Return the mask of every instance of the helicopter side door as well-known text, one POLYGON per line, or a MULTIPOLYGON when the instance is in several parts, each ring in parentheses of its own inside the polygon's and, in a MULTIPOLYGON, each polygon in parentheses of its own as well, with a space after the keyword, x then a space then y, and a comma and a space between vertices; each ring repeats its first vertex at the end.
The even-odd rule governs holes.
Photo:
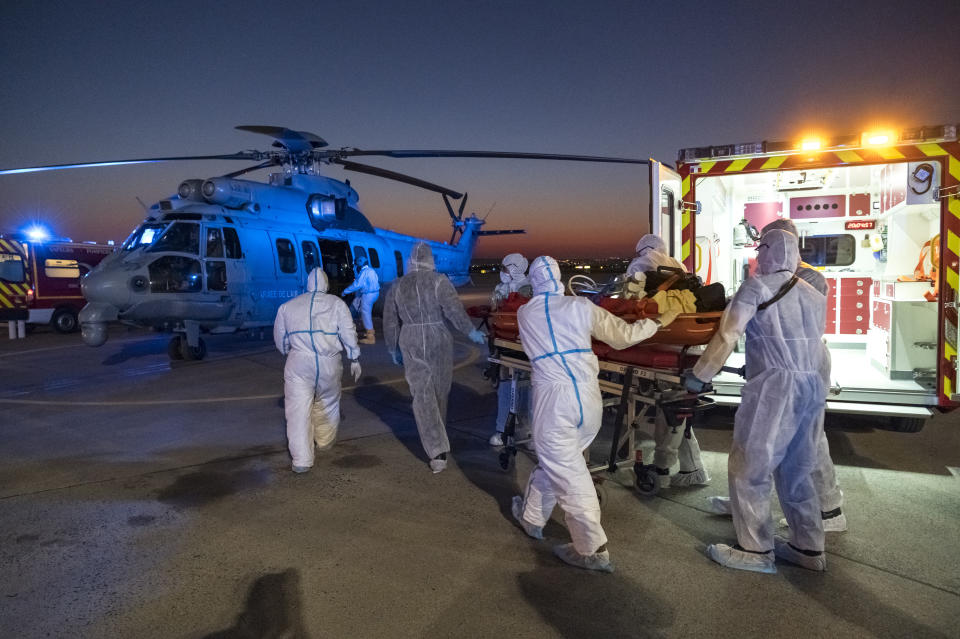
POLYGON ((301 277, 301 271, 297 254, 296 244, 292 235, 271 233, 272 246, 275 258, 276 278, 275 290, 270 292, 268 296, 273 303, 273 311, 274 317, 280 305, 299 294, 303 289, 305 278, 301 277))
POLYGON ((205 225, 204 268, 207 294, 220 300, 229 314, 224 316, 223 320, 240 320, 243 315, 244 292, 246 275, 238 236, 235 228, 226 226, 205 225))
POLYGON ((323 268, 329 280, 329 293, 339 296, 342 292, 354 279, 353 268, 353 262, 348 242, 344 240, 337 240, 318 238, 318 242, 323 268))

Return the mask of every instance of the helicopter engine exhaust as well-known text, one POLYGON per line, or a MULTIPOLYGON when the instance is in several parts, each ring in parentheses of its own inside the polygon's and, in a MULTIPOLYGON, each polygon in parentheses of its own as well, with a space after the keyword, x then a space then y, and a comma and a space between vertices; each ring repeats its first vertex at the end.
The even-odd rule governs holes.
POLYGON ((202 192, 202 186, 205 180, 199 179, 190 179, 182 182, 178 188, 178 194, 181 199, 194 201, 203 202, 204 198, 202 192))
POLYGON ((253 193, 248 182, 221 177, 204 180, 201 189, 203 198, 210 203, 236 209, 242 208, 253 201, 253 193))

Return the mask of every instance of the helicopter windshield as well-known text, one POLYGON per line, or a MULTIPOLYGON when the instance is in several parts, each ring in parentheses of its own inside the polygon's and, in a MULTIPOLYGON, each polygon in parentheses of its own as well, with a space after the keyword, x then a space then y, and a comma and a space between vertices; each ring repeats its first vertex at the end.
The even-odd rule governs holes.
POLYGON ((145 222, 138 227, 129 237, 122 246, 122 251, 131 251, 141 247, 151 245, 160 235, 168 225, 167 223, 151 222, 145 222))
POLYGON ((175 222, 162 234, 149 250, 153 252, 164 251, 199 254, 200 230, 199 224, 190 222, 175 222))

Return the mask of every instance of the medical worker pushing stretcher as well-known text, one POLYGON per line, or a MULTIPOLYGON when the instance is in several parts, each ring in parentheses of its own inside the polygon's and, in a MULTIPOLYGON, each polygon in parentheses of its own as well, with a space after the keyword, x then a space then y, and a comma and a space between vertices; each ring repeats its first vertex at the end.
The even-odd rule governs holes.
POLYGON ((698 393, 720 370, 742 334, 746 333, 746 381, 735 420, 732 449, 728 461, 728 478, 737 545, 712 544, 707 549, 708 557, 727 567, 775 574, 774 555, 813 570, 825 570, 824 535, 819 502, 811 474, 815 467, 827 386, 823 377, 825 349, 821 340, 825 325, 826 298, 795 274, 799 260, 797 237, 779 229, 765 233, 758 248, 758 274, 746 280, 728 305, 717 332, 685 381, 688 389, 698 393), (770 514, 771 482, 775 480, 778 495, 791 530, 792 540, 773 536, 770 514))
POLYGON ((564 296, 558 265, 552 257, 540 256, 530 266, 529 277, 535 296, 517 312, 521 343, 531 363, 533 430, 538 463, 530 475, 524 497, 514 497, 511 511, 528 535, 539 539, 555 505, 559 504, 564 513, 573 543, 556 546, 553 551, 563 561, 582 568, 612 572, 606 537, 600 522, 600 508, 594 485, 583 454, 599 432, 602 415, 602 399, 598 381, 599 365, 591 347, 591 336, 618 349, 627 348, 652 336, 660 326, 669 324, 678 314, 677 310, 662 312, 659 320, 642 319, 630 325, 583 297, 564 296))

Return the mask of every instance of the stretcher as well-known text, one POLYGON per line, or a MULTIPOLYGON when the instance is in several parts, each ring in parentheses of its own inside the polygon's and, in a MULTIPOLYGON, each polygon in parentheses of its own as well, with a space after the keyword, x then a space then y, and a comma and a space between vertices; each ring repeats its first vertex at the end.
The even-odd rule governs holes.
MULTIPOLYGON (((651 426, 657 413, 661 411, 669 427, 690 429, 697 415, 713 406, 713 400, 705 396, 712 388, 698 394, 689 393, 683 386, 682 372, 696 361, 697 355, 690 355, 685 348, 662 352, 655 365, 642 365, 599 359, 600 375, 598 382, 604 398, 604 406, 617 408, 609 454, 604 463, 591 465, 587 451, 588 464, 602 504, 605 498, 604 483, 620 468, 631 467, 634 473, 634 486, 641 495, 651 496, 657 493, 659 484, 655 466, 644 463, 642 450, 637 444, 636 432, 642 427, 651 426)), ((530 441, 516 438, 517 412, 516 387, 522 375, 531 373, 531 365, 518 340, 491 337, 489 362, 493 366, 506 367, 511 374, 512 394, 511 411, 507 419, 503 436, 504 444, 499 457, 500 466, 505 470, 509 469, 518 447, 530 441)))

